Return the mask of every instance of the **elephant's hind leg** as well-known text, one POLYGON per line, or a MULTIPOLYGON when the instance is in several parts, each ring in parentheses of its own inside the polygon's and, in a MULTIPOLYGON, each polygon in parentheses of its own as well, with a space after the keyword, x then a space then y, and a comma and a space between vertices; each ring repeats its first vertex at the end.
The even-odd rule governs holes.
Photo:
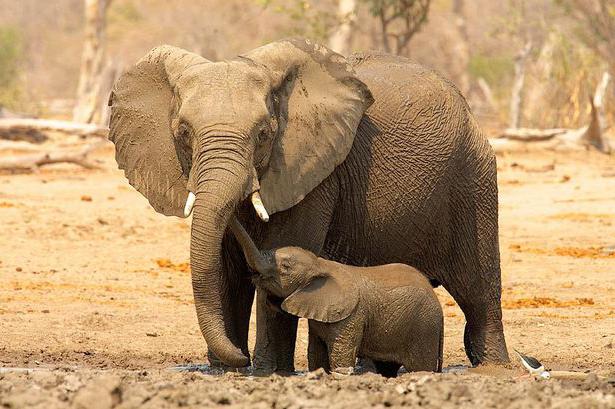
POLYGON ((457 302, 464 313, 467 321, 464 336, 466 353, 472 365, 489 362, 497 363, 509 361, 503 329, 501 303, 501 277, 498 236, 497 189, 495 156, 484 161, 484 165, 476 169, 477 174, 468 178, 467 185, 459 187, 464 194, 460 193, 455 210, 452 236, 453 252, 451 259, 452 271, 446 274, 446 279, 441 282, 457 302))

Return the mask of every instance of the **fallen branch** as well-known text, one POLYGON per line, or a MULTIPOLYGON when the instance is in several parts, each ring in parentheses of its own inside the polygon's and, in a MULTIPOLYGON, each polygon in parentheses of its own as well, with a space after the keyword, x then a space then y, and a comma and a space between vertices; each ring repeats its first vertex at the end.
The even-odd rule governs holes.
POLYGON ((99 141, 89 144, 79 150, 49 150, 31 154, 23 155, 14 155, 11 157, 0 158, 0 170, 15 172, 35 172, 41 167, 46 165, 60 163, 70 163, 78 165, 88 169, 98 169, 100 166, 88 159, 88 154, 105 143, 105 140, 99 140, 99 141))
POLYGON ((4 118, 0 120, 0 139, 15 140, 23 140, 31 142, 40 143, 46 140, 46 136, 40 136, 45 132, 55 132, 86 137, 106 137, 108 133, 108 129, 94 124, 87 124, 68 121, 26 118, 4 118))
POLYGON ((570 131, 570 129, 559 128, 549 129, 516 128, 506 128, 499 137, 500 138, 525 142, 544 141, 551 139, 557 136, 570 131))

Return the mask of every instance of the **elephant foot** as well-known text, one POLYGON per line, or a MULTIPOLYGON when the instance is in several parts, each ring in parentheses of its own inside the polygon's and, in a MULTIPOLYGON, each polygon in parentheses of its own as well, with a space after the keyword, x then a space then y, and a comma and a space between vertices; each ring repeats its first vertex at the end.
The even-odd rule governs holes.
POLYGON ((270 375, 274 373, 280 375, 296 374, 295 373, 294 363, 293 360, 283 359, 276 360, 261 356, 260 357, 256 352, 253 360, 254 370, 256 374, 263 375, 270 375))
POLYGON ((504 336, 502 323, 500 319, 487 324, 479 325, 470 323, 466 323, 464 334, 464 341, 466 353, 472 365, 475 366, 482 364, 505 364, 510 362, 504 336))
MULTIPOLYGON (((209 351, 208 350, 207 357, 209 362, 209 366, 212 368, 221 370, 225 371, 230 370, 234 370, 239 369, 246 370, 246 368, 249 368, 249 365, 245 367, 239 368, 232 367, 227 365, 216 356, 213 352, 209 351)), ((249 354, 247 354, 248 359, 250 358, 249 354)))

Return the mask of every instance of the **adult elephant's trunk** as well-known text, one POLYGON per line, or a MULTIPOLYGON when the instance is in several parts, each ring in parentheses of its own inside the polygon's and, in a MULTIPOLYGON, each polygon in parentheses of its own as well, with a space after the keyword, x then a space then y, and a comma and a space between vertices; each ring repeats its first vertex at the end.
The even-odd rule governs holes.
POLYGON ((236 277, 229 276, 222 261, 221 244, 228 223, 247 185, 249 169, 245 152, 237 152, 222 148, 229 138, 216 136, 216 143, 206 142, 202 143, 198 158, 195 158, 196 174, 196 198, 192 223, 191 250, 192 283, 199 326, 209 348, 221 361, 230 366, 241 367, 249 365, 249 360, 228 336, 233 326, 229 305, 233 302, 243 302, 239 300, 234 300, 234 290, 239 284, 236 277))

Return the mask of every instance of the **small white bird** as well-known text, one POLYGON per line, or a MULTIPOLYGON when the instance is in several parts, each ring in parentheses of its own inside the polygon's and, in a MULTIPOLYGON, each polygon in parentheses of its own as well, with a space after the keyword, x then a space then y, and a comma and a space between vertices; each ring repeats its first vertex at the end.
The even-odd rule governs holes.
POLYGON ((543 364, 539 362, 536 358, 529 356, 523 354, 515 349, 514 350, 520 358, 522 364, 529 372, 533 376, 542 379, 550 379, 550 374, 545 368, 543 364))

